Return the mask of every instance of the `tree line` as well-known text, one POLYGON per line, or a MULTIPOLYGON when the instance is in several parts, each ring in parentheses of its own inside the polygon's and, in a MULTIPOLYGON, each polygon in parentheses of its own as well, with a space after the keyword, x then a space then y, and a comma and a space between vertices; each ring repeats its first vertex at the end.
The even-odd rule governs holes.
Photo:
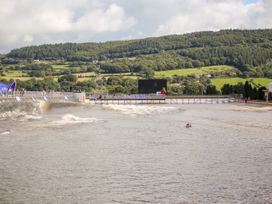
POLYGON ((75 62, 92 62, 101 68, 101 72, 111 73, 134 72, 138 72, 143 68, 148 68, 154 70, 164 70, 201 67, 205 66, 220 65, 231 65, 237 67, 240 72, 238 76, 247 77, 272 77, 272 29, 264 29, 262 30, 224 30, 216 32, 202 32, 180 35, 174 35, 136 40, 106 42, 104 43, 68 43, 25 47, 13 50, 1 59, 2 63, 16 64, 22 60, 32 60, 36 59, 45 60, 61 60, 75 62))
MULTIPOLYGON (((46 77, 41 80, 38 80, 34 78, 25 81, 17 80, 17 90, 21 90, 24 89, 30 91, 46 91, 53 90, 57 91, 78 92, 84 91, 87 93, 96 93, 103 94, 107 93, 112 94, 138 94, 138 79, 125 78, 120 76, 102 77, 98 77, 90 79, 86 81, 79 81, 76 75, 68 74, 69 75, 60 76, 57 80, 52 77, 46 77)), ((236 85, 224 84, 220 91, 213 85, 208 77, 202 76, 198 78, 194 78, 193 76, 175 76, 168 80, 168 95, 234 95, 232 94, 241 95, 245 98, 249 98, 253 99, 264 100, 264 91, 267 88, 254 83, 252 80, 247 81, 244 83, 237 83, 236 85)), ((7 83, 11 83, 11 81, 1 80, 2 82, 7 83)))

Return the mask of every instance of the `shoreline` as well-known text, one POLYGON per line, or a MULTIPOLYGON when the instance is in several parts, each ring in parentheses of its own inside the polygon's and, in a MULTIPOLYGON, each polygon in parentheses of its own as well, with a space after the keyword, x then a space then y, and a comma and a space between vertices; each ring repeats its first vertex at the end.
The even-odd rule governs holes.
MULTIPOLYGON (((253 104, 267 106, 272 106, 272 102, 260 101, 252 100, 254 101, 249 101, 246 103, 244 104, 253 104)), ((245 102, 240 102, 243 103, 245 102)))

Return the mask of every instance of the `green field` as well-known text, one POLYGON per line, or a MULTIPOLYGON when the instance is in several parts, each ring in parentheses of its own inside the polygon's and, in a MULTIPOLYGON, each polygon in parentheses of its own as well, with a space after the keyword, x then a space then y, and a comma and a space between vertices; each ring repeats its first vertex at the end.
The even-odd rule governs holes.
POLYGON ((58 65, 54 64, 52 65, 53 69, 57 70, 61 70, 66 69, 64 70, 71 68, 66 65, 58 65))
POLYGON ((245 81, 248 81, 252 79, 253 81, 256 85, 260 84, 262 86, 268 87, 268 85, 271 81, 272 83, 272 79, 266 78, 250 78, 246 79, 242 78, 217 78, 215 79, 211 79, 212 84, 216 86, 218 90, 221 90, 224 84, 229 84, 234 85, 240 82, 245 83, 245 81))
POLYGON ((52 64, 53 70, 56 71, 62 71, 71 70, 75 70, 79 71, 80 69, 80 67, 71 67, 68 65, 67 64, 61 65, 52 64))
POLYGON ((9 78, 16 77, 22 77, 23 74, 22 71, 18 70, 17 72, 17 70, 15 71, 11 70, 13 71, 7 71, 5 72, 6 76, 11 77, 9 78))
MULTIPOLYGON (((231 75, 232 72, 235 77, 236 68, 231 66, 227 66, 223 65, 224 66, 214 66, 198 68, 193 68, 173 70, 163 71, 155 71, 155 78, 164 78, 171 77, 175 75, 178 76, 201 75, 206 75, 215 73, 222 74, 227 73, 231 75)), ((246 79, 242 78, 213 78, 211 80, 212 84, 216 86, 219 91, 224 84, 229 84, 234 85, 240 82, 244 83, 247 80, 251 80, 251 78, 246 79)), ((5 76, 0 77, 0 78, 8 80, 13 79, 18 79, 23 81, 31 79, 31 77, 23 77, 27 75, 20 70, 10 70, 6 66, 5 76)), ((129 73, 120 73, 112 74, 102 73, 98 76, 107 78, 114 76, 119 76, 123 78, 138 79, 139 76, 129 73)), ((78 73, 74 75, 77 75, 79 81, 84 81, 92 79, 98 75, 94 72, 86 72, 84 73, 78 73)), ((58 65, 52 64, 54 71, 60 72, 66 70, 77 69, 81 69, 78 67, 69 67, 68 64, 58 65)), ((256 85, 260 84, 262 86, 268 87, 268 85, 272 80, 267 78, 252 78, 253 81, 256 85)), ((55 80, 62 75, 54 76, 55 80)), ((41 78, 35 78, 38 79, 43 79, 41 78)))
MULTIPOLYGON (((23 81, 31 79, 32 78, 41 79, 43 78, 31 77, 23 77, 22 74, 24 74, 20 71, 7 71, 6 74, 6 76, 0 76, 0 78, 8 80, 12 80, 15 79, 23 81)), ((78 81, 86 81, 92 79, 97 76, 99 76, 94 72, 85 72, 83 73, 77 73, 73 75, 76 75, 78 77, 78 81)), ((100 74, 100 77, 104 77, 106 78, 115 76, 119 76, 123 78, 137 79, 138 77, 139 76, 132 75, 129 73, 117 73, 115 74, 100 74)), ((62 76, 63 75, 57 75, 59 76, 54 76, 55 79, 62 76)))
POLYGON ((0 76, 0 78, 4 79, 9 81, 10 80, 18 79, 23 81, 31 79, 31 77, 25 77, 26 73, 25 75, 22 71, 18 70, 9 70, 5 72, 5 76, 0 76))
POLYGON ((31 79, 34 78, 38 80, 40 80, 44 78, 36 77, 16 77, 4 76, 0 76, 0 82, 2 78, 3 79, 4 79, 8 81, 13 80, 15 80, 26 81, 31 79))
POLYGON ((225 65, 221 65, 223 66, 213 66, 198 68, 191 68, 174 70, 160 71, 156 71, 155 73, 155 77, 157 78, 170 77, 175 75, 180 76, 198 75, 202 75, 216 73, 222 73, 226 72, 230 73, 231 72, 235 72, 236 70, 234 67, 225 65))
POLYGON ((86 72, 84 73, 80 73, 74 74, 78 77, 78 81, 86 81, 92 79, 96 76, 95 72, 86 72))
MULTIPOLYGON (((124 79, 128 78, 129 79, 137 79, 140 77, 136 75, 131 75, 131 73, 121 73, 107 74, 103 74, 103 73, 99 75, 101 77, 107 78, 116 76, 121 77, 124 79)), ((86 81, 92 79, 97 76, 98 76, 98 75, 93 72, 88 72, 84 73, 80 73, 76 74, 78 76, 78 80, 81 81, 86 81)))
POLYGON ((85 78, 92 77, 96 76, 95 72, 86 72, 82 73, 76 73, 75 75, 80 78, 85 78))

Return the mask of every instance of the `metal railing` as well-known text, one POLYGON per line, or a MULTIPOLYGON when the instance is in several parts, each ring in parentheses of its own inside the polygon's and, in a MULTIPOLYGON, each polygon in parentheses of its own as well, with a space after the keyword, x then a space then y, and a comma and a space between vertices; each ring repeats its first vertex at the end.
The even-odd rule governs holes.
POLYGON ((202 104, 223 103, 231 103, 236 101, 235 97, 234 97, 230 95, 190 95, 174 96, 170 96, 151 94, 143 94, 127 95, 121 94, 115 95, 111 95, 107 94, 109 95, 91 95, 90 94, 89 99, 91 103, 100 104, 154 104, 158 103, 181 104, 202 104))
POLYGON ((165 96, 164 95, 148 94, 131 94, 133 95, 125 94, 108 94, 106 95, 91 95, 89 96, 89 100, 165 100, 165 96))
POLYGON ((59 102, 63 103, 72 102, 76 102, 76 98, 74 97, 74 93, 68 92, 48 92, 32 91, 29 91, 25 92, 17 93, 10 95, 4 95, 0 96, 0 103, 9 102, 22 102, 20 101, 27 102, 35 102, 41 100, 43 100, 47 102, 59 102))

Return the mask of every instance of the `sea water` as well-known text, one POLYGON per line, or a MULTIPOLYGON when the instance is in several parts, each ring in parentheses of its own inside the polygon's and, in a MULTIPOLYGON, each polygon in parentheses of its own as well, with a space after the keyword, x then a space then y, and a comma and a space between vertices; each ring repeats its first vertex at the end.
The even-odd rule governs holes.
POLYGON ((272 203, 272 108, 255 107, 233 104, 198 104, 176 105, 88 105, 52 108, 46 112, 26 111, 19 113, 13 110, 6 114, 2 113, 0 123, 0 203, 92 203, 96 204, 105 203, 150 203, 272 203), (185 128, 186 123, 191 123, 192 128, 185 128))

